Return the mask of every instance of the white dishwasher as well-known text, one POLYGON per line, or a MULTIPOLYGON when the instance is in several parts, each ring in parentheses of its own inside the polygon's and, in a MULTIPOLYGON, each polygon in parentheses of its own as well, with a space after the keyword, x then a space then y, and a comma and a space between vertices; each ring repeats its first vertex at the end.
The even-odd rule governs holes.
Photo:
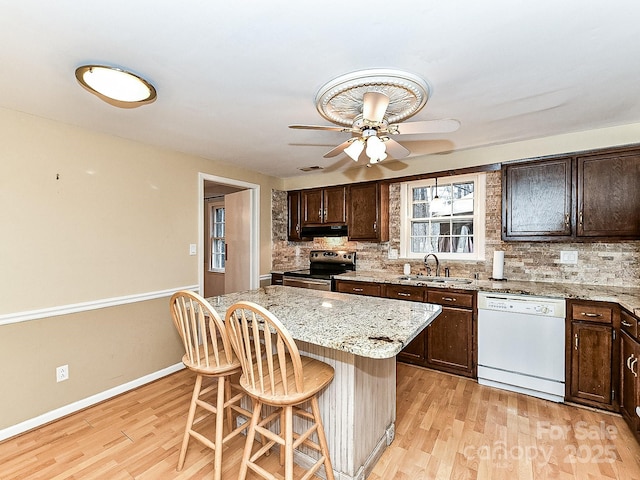
POLYGON ((565 299, 484 292, 479 292, 477 297, 478 309, 478 380, 480 384, 517 392, 557 402, 563 402, 565 391, 565 299))

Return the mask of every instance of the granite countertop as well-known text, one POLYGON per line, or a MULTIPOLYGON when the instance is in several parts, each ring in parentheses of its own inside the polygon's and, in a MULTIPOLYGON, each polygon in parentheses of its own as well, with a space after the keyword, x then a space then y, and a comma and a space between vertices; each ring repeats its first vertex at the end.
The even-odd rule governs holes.
MULTIPOLYGON (((468 284, 458 284, 420 283, 420 285, 432 288, 453 288, 463 290, 498 292, 503 293, 532 295, 550 297, 613 302, 618 304, 637 315, 640 315, 640 288, 635 288, 549 282, 505 281, 475 280, 468 284)), ((333 277, 340 280, 346 280, 407 285, 417 285, 416 281, 400 280, 401 274, 376 271, 355 271, 333 277)))
POLYGON ((259 289, 213 297, 207 299, 215 310, 223 317, 228 308, 234 303, 241 300, 257 303, 271 312, 282 322, 294 339, 370 358, 390 358, 395 356, 414 338, 437 317, 441 310, 441 306, 431 304, 362 296, 281 286, 269 286, 259 289))

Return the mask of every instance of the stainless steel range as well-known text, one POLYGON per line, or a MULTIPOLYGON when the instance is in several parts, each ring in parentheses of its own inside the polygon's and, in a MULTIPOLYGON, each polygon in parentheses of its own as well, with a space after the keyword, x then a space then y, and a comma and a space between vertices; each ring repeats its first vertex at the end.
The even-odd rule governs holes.
POLYGON ((309 269, 304 269, 285 272, 283 279, 283 285, 329 291, 333 289, 333 276, 355 270, 356 266, 356 252, 348 251, 316 250, 311 250, 309 257, 310 265, 309 269))

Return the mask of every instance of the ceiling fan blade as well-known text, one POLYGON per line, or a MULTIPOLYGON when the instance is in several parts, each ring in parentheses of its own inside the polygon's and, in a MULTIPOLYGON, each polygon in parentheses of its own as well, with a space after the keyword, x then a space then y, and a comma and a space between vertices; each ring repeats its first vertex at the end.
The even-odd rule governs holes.
POLYGON ((389 138, 383 142, 386 147, 386 150, 393 158, 398 159, 406 157, 410 154, 410 151, 403 146, 401 144, 390 138, 389 138))
POLYGON ((326 126, 310 125, 306 125, 294 124, 289 126, 289 128, 296 129, 300 129, 323 130, 332 131, 345 132, 351 132, 352 128, 348 127, 326 126))
POLYGON ((334 157, 343 152, 345 148, 346 148, 352 143, 353 139, 350 139, 346 141, 337 146, 333 149, 322 156, 326 158, 334 157))
POLYGON ((390 133, 401 134, 412 134, 435 133, 447 133, 456 131, 460 126, 460 122, 454 119, 443 119, 439 120, 422 121, 401 123, 390 125, 388 129, 390 133))
POLYGON ((383 93, 377 92, 366 92, 363 96, 363 119, 369 121, 378 123, 382 121, 386 112, 389 102, 389 97, 383 93))

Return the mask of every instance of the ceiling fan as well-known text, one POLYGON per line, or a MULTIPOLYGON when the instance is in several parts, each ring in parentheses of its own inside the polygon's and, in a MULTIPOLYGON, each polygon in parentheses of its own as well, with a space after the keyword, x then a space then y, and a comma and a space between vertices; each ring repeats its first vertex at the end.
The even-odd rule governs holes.
POLYGON ((289 125, 289 128, 335 131, 351 133, 352 137, 325 154, 325 158, 333 157, 343 152, 356 162, 365 154, 371 164, 377 163, 387 158, 387 153, 396 159, 404 158, 410 154, 409 150, 391 138, 391 135, 437 133, 446 133, 456 131, 461 124, 456 120, 450 119, 410 122, 402 123, 403 120, 415 114, 426 104, 430 91, 429 85, 421 78, 406 72, 384 69, 375 69, 356 72, 339 77, 331 81, 321 88, 316 96, 316 105, 319 112, 326 119, 341 126, 299 125, 289 125))

